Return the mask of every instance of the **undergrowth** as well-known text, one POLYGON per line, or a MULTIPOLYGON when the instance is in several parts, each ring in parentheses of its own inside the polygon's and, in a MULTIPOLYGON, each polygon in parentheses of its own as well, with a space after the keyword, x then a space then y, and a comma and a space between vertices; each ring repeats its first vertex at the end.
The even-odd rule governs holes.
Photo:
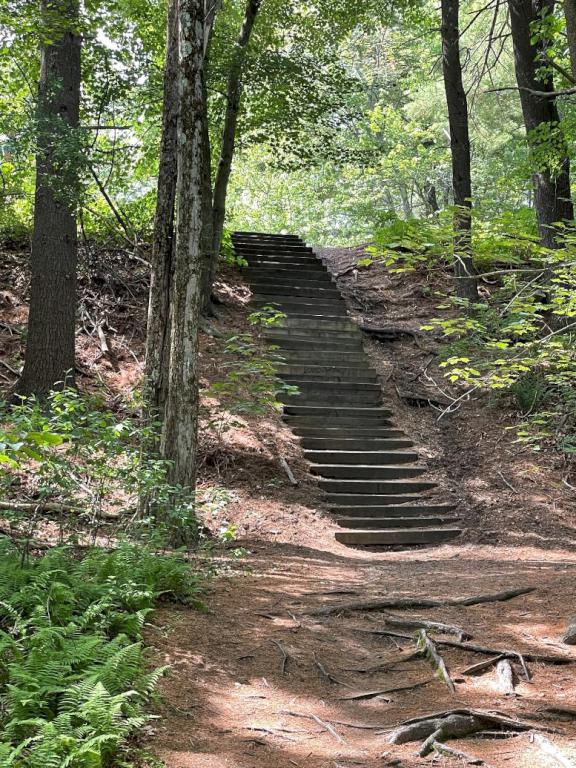
MULTIPOLYGON (((576 234, 570 228, 557 225, 562 231, 559 249, 550 250, 540 245, 532 210, 505 211, 494 217, 477 205, 473 213, 473 255, 480 288, 478 302, 471 304, 447 291, 439 303, 438 310, 449 313, 431 320, 423 329, 439 333, 443 339, 440 355, 447 380, 462 390, 458 397, 480 390, 494 393, 514 404, 519 412, 517 441, 537 451, 546 443, 558 450, 569 460, 576 455, 576 282, 576 234)), ((452 273, 452 211, 447 209, 434 218, 404 221, 395 218, 375 233, 374 245, 367 250, 366 266, 376 260, 385 262, 393 272, 404 272, 422 268, 450 278, 452 273)))
POLYGON ((168 597, 195 602, 202 580, 184 559, 125 544, 112 551, 93 549, 79 561, 65 548, 54 549, 22 566, 20 554, 5 540, 0 546, 0 766, 18 768, 109 768, 128 764, 127 739, 150 719, 145 708, 164 669, 150 669, 142 643, 142 631, 157 599, 168 597))

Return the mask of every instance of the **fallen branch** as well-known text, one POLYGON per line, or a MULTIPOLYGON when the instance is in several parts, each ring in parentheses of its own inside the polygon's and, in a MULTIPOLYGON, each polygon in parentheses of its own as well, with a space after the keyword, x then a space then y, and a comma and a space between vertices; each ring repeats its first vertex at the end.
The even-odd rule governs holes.
POLYGON ((449 606, 469 606, 486 603, 506 601, 522 595, 529 594, 537 589, 533 587, 525 587, 501 592, 490 595, 482 595, 463 598, 448 598, 442 599, 401 597, 397 598, 390 597, 361 601, 352 601, 310 609, 303 612, 307 615, 317 616, 330 615, 350 611, 362 611, 383 610, 390 608, 408 609, 413 608, 431 608, 449 606))
POLYGON ((280 714, 299 718, 310 719, 314 721, 319 725, 326 730, 337 740, 342 743, 344 742, 343 737, 328 723, 322 720, 314 714, 307 714, 286 710, 282 710, 280 714))
POLYGON ((443 679, 451 693, 455 693, 456 689, 453 681, 451 678, 445 663, 438 651, 434 642, 429 637, 425 629, 421 629, 418 638, 417 648, 423 652, 432 664, 433 667, 439 676, 443 679))
POLYGON ((286 474, 290 482, 293 486, 297 486, 298 482, 295 477, 290 468, 285 458, 280 456, 280 463, 286 474))

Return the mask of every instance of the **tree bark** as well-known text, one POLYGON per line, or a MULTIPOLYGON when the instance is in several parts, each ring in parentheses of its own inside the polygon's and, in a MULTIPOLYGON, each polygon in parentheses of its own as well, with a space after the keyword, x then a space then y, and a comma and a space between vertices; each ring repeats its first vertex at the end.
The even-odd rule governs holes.
POLYGON ((241 101, 242 81, 242 71, 250 38, 262 0, 247 0, 243 22, 236 42, 234 54, 228 75, 226 93, 227 100, 220 156, 215 179, 213 202, 213 231, 212 262, 208 280, 210 290, 216 269, 216 265, 220 250, 226 211, 226 199, 234 152, 238 115, 241 101))
POLYGON ((454 272, 456 279, 456 295, 474 302, 478 300, 477 282, 474 274, 471 250, 471 198, 472 194, 470 148, 467 99, 463 84, 459 42, 459 0, 442 0, 441 5, 442 20, 441 26, 443 61, 443 72, 449 120, 452 167, 453 194, 456 211, 454 217, 454 272))
POLYGON ((574 81, 576 84, 576 0, 564 0, 564 12, 566 28, 566 32, 570 59, 572 75, 574 81))
POLYGON ((166 403, 170 352, 171 301, 170 297, 173 274, 174 232, 174 220, 176 189, 177 165, 178 87, 178 0, 169 0, 163 87, 164 94, 160 153, 157 188, 157 197, 152 248, 152 266, 148 313, 146 349, 146 402, 150 412, 162 418, 166 403))
POLYGON ((196 444, 198 413, 198 332, 201 310, 201 276, 203 213, 202 198, 203 176, 203 145, 205 110, 205 90, 203 86, 204 38, 204 0, 179 0, 179 65, 178 69, 179 113, 177 136, 176 236, 174 256, 174 276, 172 296, 172 318, 168 390, 161 446, 162 455, 171 461, 170 480, 193 497, 196 475, 196 444))
POLYGON ((77 263, 77 208, 79 189, 79 167, 80 153, 78 132, 81 76, 81 39, 78 32, 79 18, 79 0, 42 0, 43 33, 47 42, 42 43, 37 118, 37 142, 34 220, 31 254, 31 294, 24 368, 16 389, 16 394, 46 396, 50 390, 74 384, 77 263))
POLYGON ((551 92, 555 89, 552 74, 543 75, 541 70, 545 59, 546 42, 532 39, 532 23, 541 18, 543 11, 553 12, 554 0, 508 0, 510 14, 516 76, 528 141, 536 170, 533 175, 534 187, 534 202, 542 245, 552 249, 558 247, 556 223, 574 218, 570 187, 570 163, 555 98, 537 96, 530 91, 551 92))

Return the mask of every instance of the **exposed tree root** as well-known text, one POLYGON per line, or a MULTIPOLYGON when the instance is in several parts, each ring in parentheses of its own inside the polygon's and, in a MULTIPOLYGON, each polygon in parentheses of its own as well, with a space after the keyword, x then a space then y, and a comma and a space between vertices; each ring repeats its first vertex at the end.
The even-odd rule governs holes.
POLYGON ((576 658, 565 656, 527 652, 519 652, 511 650, 503 650, 486 647, 470 643, 461 643, 456 641, 444 640, 438 640, 437 644, 444 647, 450 647, 457 648, 475 653, 485 654, 502 658, 516 659, 520 661, 526 673, 527 671, 524 664, 524 660, 562 665, 576 663, 576 658))
POLYGON ((469 640, 473 637, 463 629, 457 626, 428 620, 417 617, 409 619, 393 615, 385 615, 385 624, 394 627, 404 627, 408 629, 423 629, 445 635, 454 635, 461 641, 469 640))
POLYGON ((574 762, 568 758, 561 752, 558 749, 553 743, 540 734, 533 734, 533 742, 538 746, 543 753, 553 758, 557 763, 565 768, 575 768, 574 762))
POLYGON ((511 663, 507 658, 499 660, 496 666, 496 672, 500 689, 504 695, 511 696, 515 695, 514 676, 514 672, 511 663))
POLYGON ((471 756, 459 750, 450 747, 435 740, 432 745, 434 751, 435 751, 442 756, 454 757, 465 762, 469 765, 485 765, 484 760, 480 758, 471 756))
POLYGON ((459 709, 450 711, 438 713, 406 721, 392 732, 389 737, 390 744, 403 744, 415 741, 424 740, 419 751, 419 756, 427 756, 434 748, 434 743, 455 738, 462 738, 480 732, 491 726, 500 728, 505 726, 508 730, 517 731, 529 731, 534 727, 530 724, 479 710, 463 709, 459 709))
POLYGON ((437 674, 446 684, 451 693, 455 693, 455 686, 442 657, 438 651, 434 642, 428 636, 425 629, 421 629, 418 638, 418 650, 422 651, 429 660, 437 674))
POLYGON ((273 639, 269 641, 274 644, 279 650, 282 655, 280 670, 282 675, 286 675, 287 665, 290 657, 280 642, 273 639))
POLYGON ((388 597, 362 601, 352 601, 310 609, 303 612, 308 615, 315 616, 331 615, 351 611, 361 611, 384 610, 391 608, 403 609, 418 608, 429 608, 449 606, 469 606, 486 603, 506 601, 535 591, 535 587, 518 588, 489 595, 482 595, 463 598, 448 598, 442 599, 401 597, 397 598, 388 597))

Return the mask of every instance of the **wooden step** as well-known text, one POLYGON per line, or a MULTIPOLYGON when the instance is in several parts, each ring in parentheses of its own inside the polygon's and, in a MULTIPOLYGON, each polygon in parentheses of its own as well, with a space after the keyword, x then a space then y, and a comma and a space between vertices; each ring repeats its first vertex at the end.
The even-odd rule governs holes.
POLYGON ((419 493, 436 488, 436 483, 422 480, 414 480, 409 478, 387 479, 379 479, 359 478, 355 479, 335 478, 327 478, 321 477, 318 482, 319 487, 333 498, 332 494, 337 495, 342 494, 351 496, 395 494, 394 495, 419 493))
POLYGON ((410 439, 394 438, 349 438, 342 436, 338 438, 327 437, 321 438, 310 437, 300 438, 301 445, 305 451, 355 451, 360 452, 389 451, 400 450, 413 447, 414 443, 410 439))
POLYGON ((383 529, 349 530, 336 531, 335 537, 338 542, 352 546, 391 546, 436 544, 449 541, 461 534, 461 528, 426 528, 424 529, 383 529))
POLYGON ((427 517, 423 516, 413 517, 400 516, 396 517, 369 517, 365 518, 361 517, 343 517, 337 516, 336 521, 341 527, 353 529, 365 529, 416 528, 424 528, 428 527, 437 528, 444 525, 452 525, 458 522, 460 518, 454 517, 427 517))
POLYGON ((320 477, 330 479, 337 479, 345 481, 366 480, 377 482, 383 480, 400 480, 422 476, 428 470, 423 466, 414 466, 405 464, 395 465, 376 465, 344 464, 340 465, 332 464, 310 464, 310 473, 320 477))
POLYGON ((284 414, 288 416, 313 417, 319 417, 325 419, 337 418, 336 419, 346 418, 376 420, 384 418, 387 419, 392 415, 391 409, 380 407, 360 407, 336 406, 326 405, 320 406, 290 405, 284 407, 284 414))
POLYGON ((382 465, 405 464, 418 461, 419 457, 418 452, 396 451, 354 451, 332 450, 305 450, 304 455, 307 460, 313 464, 335 464, 339 465, 346 464, 382 465))
POLYGON ((387 517, 385 518, 398 517, 403 518, 408 517, 412 518, 421 517, 442 517, 449 516, 456 510, 456 505, 442 504, 426 504, 425 502, 417 503, 398 504, 393 502, 386 504, 379 502, 374 505, 368 505, 369 499, 366 499, 366 505, 345 506, 335 502, 330 505, 331 510, 337 515, 349 519, 354 517, 364 519, 387 517))
POLYGON ((336 492, 327 492, 325 498, 330 510, 334 512, 341 512, 352 507, 360 508, 367 504, 373 508, 379 507, 426 504, 425 499, 422 494, 426 489, 422 489, 415 485, 415 481, 404 481, 401 487, 397 484, 387 484, 383 491, 376 493, 373 488, 369 489, 368 493, 344 491, 336 492))

